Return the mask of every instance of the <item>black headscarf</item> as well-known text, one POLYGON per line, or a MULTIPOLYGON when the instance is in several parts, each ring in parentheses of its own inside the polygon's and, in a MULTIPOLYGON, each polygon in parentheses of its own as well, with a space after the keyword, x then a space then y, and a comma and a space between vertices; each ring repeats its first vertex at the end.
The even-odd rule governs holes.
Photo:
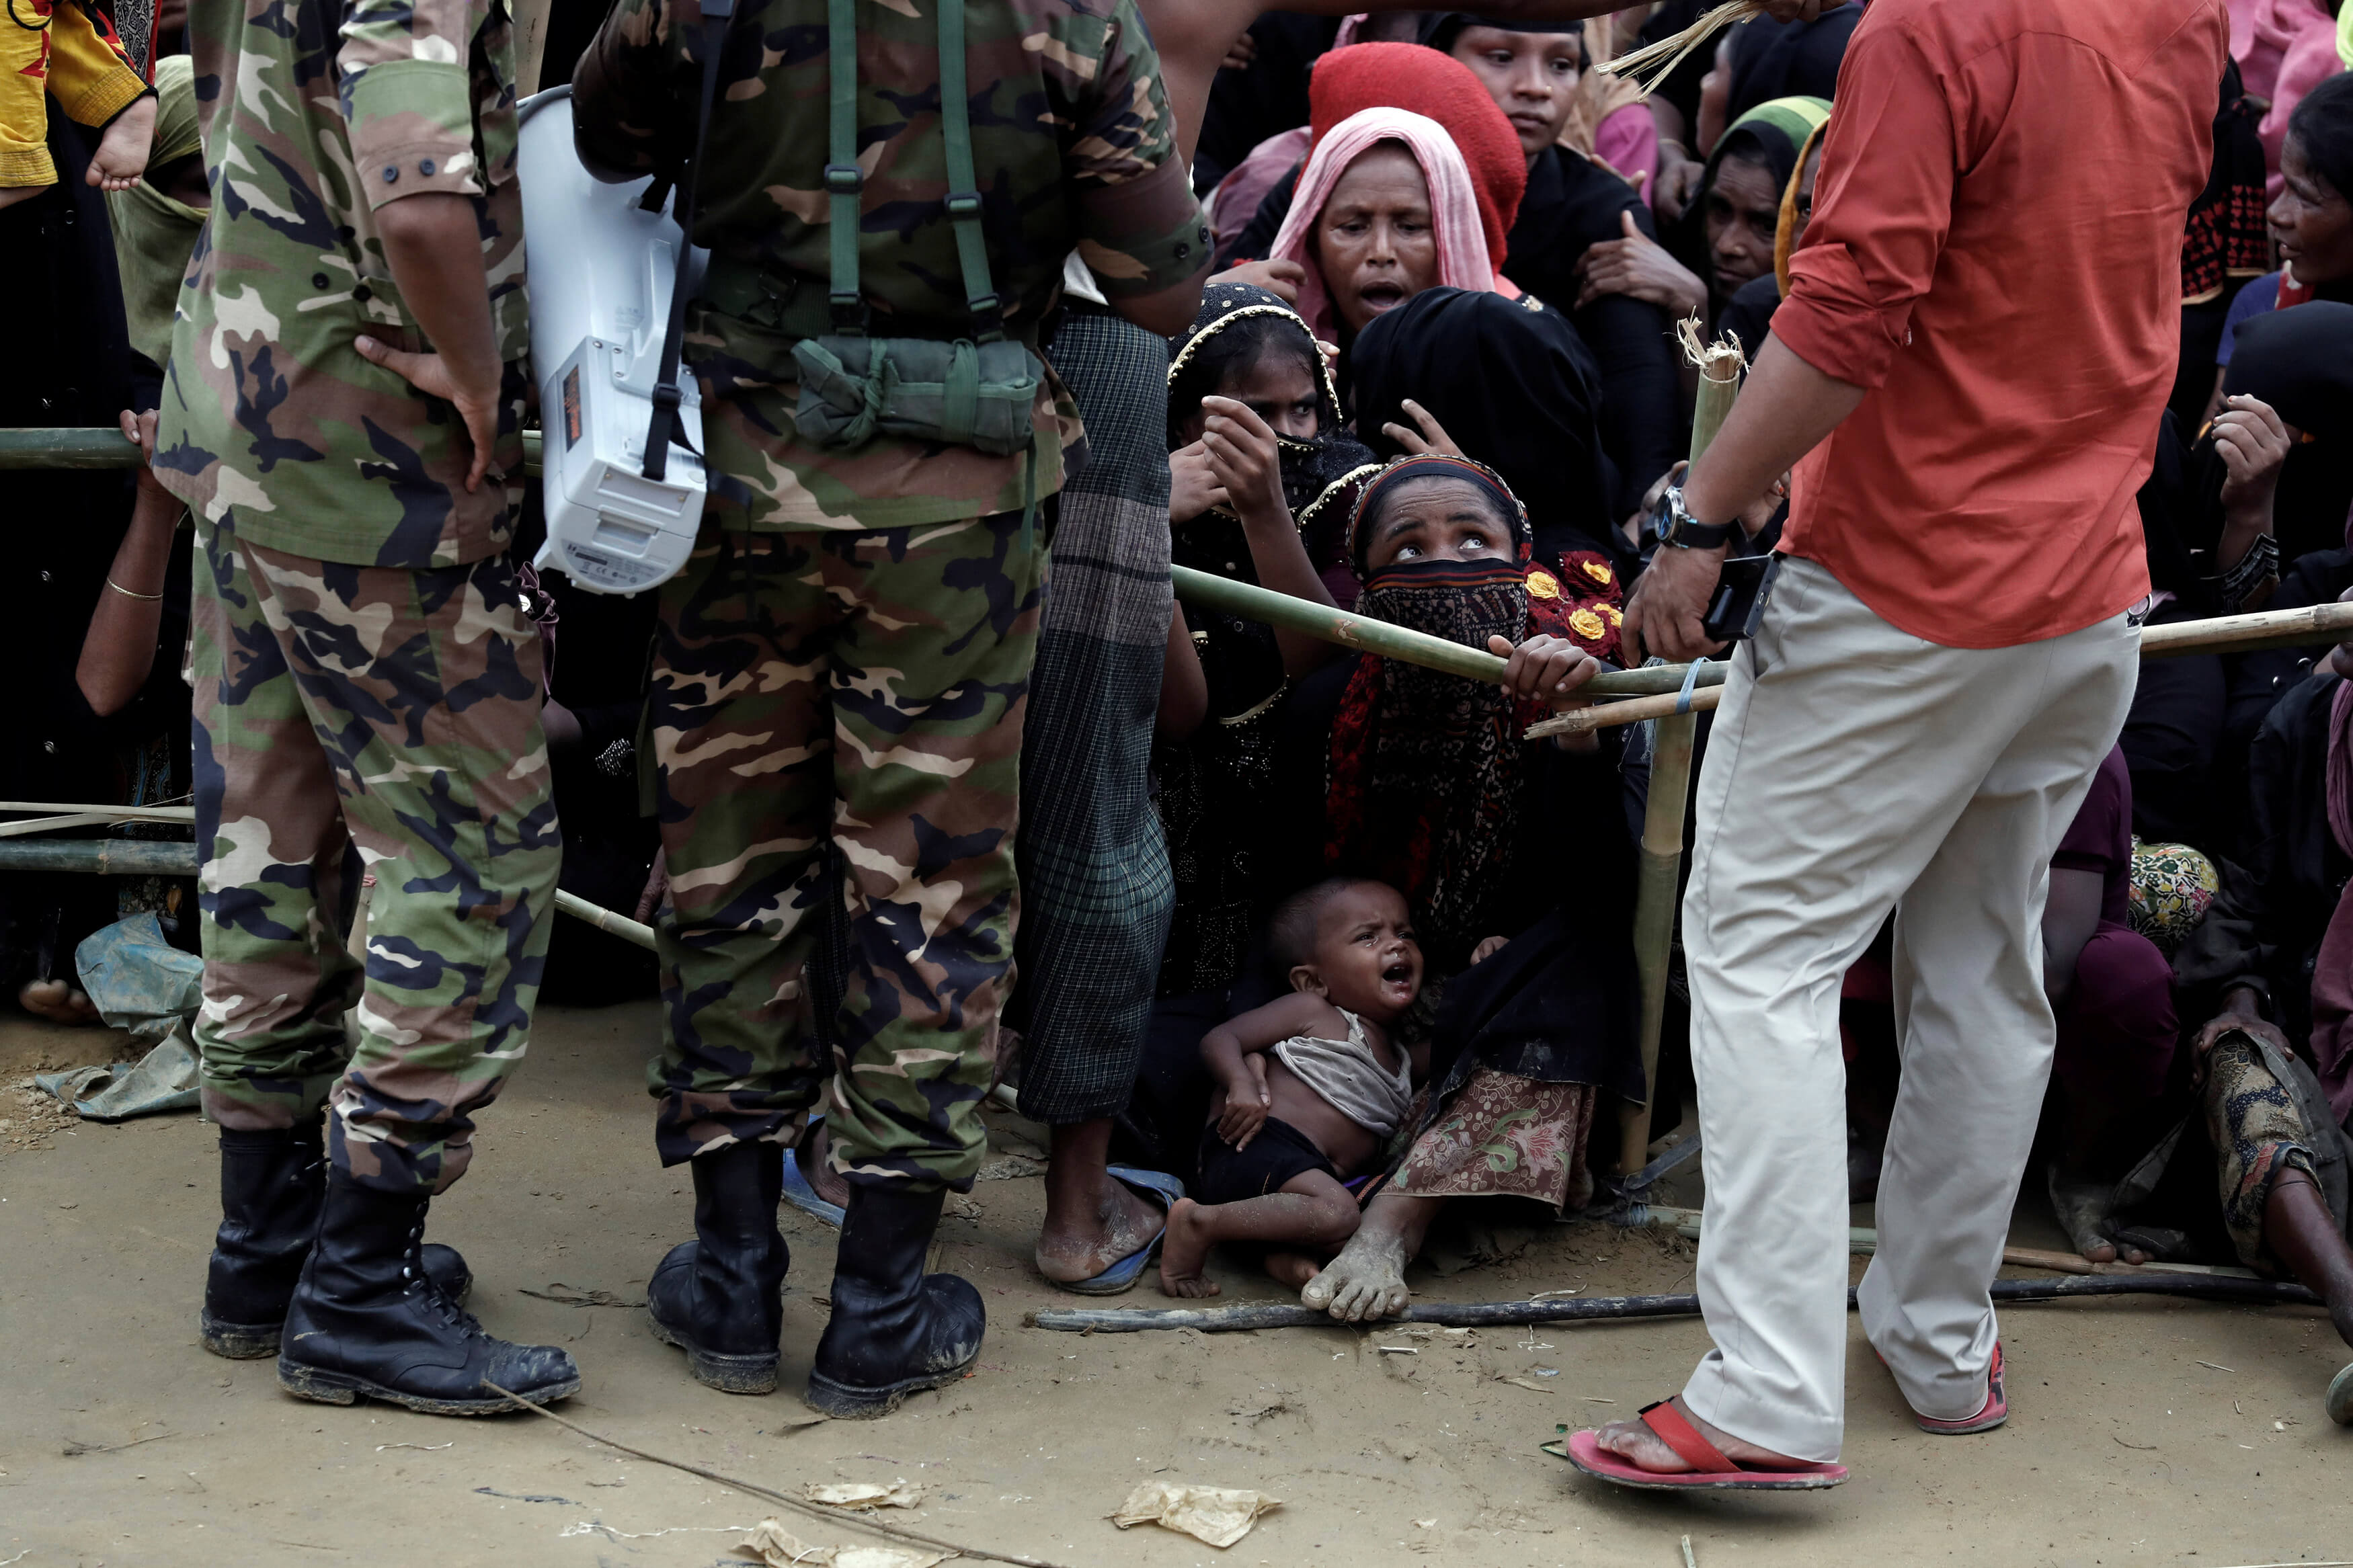
POLYGON ((1465 454, 1495 470, 1529 509, 1537 559, 1550 561, 1575 550, 1616 554, 1617 534, 1608 505, 1609 477, 1598 434, 1599 394, 1574 329, 1563 314, 1493 293, 1430 289, 1374 319, 1357 337, 1344 365, 1360 437, 1377 457, 1395 457, 1401 449, 1381 431, 1388 422, 1413 428, 1400 404, 1410 397, 1435 417, 1465 454))
POLYGON ((1732 31, 1732 82, 1726 113, 1728 121, 1773 99, 1792 96, 1833 98, 1839 71, 1849 41, 1863 13, 1860 5, 1843 5, 1811 21, 1776 22, 1760 16, 1732 31))
POLYGON ((1456 12, 1426 12, 1415 41, 1441 51, 1451 51, 1462 31, 1472 26, 1513 32, 1584 34, 1584 22, 1575 19, 1544 22, 1496 18, 1472 13, 1456 12))
POLYGON ((2274 499, 2274 530, 2284 563, 2308 552, 2346 548, 2348 509, 2353 509, 2353 304, 2316 300, 2250 318, 2238 327, 2234 353, 2224 376, 2223 394, 2253 395, 2272 406, 2302 437, 2289 454, 2274 499))

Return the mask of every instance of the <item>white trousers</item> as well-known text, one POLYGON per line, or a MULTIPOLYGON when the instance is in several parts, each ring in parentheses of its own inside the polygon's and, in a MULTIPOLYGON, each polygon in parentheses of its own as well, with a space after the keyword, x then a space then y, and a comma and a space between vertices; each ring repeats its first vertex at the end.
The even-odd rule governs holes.
POLYGON ((2137 676, 2137 636, 2122 613, 2073 635, 2005 649, 1956 650, 1910 636, 1885 623, 1815 562, 1788 559, 1757 637, 1736 651, 1697 788, 1695 855, 1683 914, 1707 1194, 1697 1286, 1714 1346, 1683 1391, 1690 1409, 1733 1436, 1810 1462, 1835 1459, 1842 1442, 1850 1217, 1839 1002, 1841 979, 1894 909, 1894 987, 1903 1072, 1878 1194, 1878 1248, 1860 1290, 1863 1328, 1915 1412, 1962 1419, 1982 1408, 1997 1329, 1989 1296, 2051 1067, 2055 1025, 2042 989, 2040 932, 2051 859, 2122 726, 2137 676))

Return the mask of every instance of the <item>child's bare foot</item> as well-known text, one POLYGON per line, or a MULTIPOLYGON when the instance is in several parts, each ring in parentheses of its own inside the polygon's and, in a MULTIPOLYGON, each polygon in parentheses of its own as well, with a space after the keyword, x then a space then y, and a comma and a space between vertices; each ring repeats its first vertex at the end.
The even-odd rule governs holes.
POLYGON ((1321 1272, 1322 1265, 1316 1259, 1294 1251, 1274 1250, 1267 1253, 1263 1261, 1264 1269, 1271 1279, 1293 1290, 1300 1290, 1321 1272))
POLYGON ((0 211, 39 195, 51 186, 47 184, 0 188, 0 211))
POLYGON ((1160 1264, 1161 1289, 1167 1296, 1193 1299, 1220 1295, 1222 1287, 1204 1277, 1202 1272, 1212 1240, 1202 1216, 1202 1206, 1188 1199, 1178 1199, 1167 1212, 1160 1264))
POLYGON ((86 176, 87 184, 110 191, 128 190, 138 184, 148 162, 158 100, 152 93, 140 98, 110 122, 102 133, 86 176))
POLYGON ((78 1026, 98 1022, 100 1015, 86 994, 63 979, 28 981, 18 993, 19 1003, 26 1011, 62 1025, 78 1026))

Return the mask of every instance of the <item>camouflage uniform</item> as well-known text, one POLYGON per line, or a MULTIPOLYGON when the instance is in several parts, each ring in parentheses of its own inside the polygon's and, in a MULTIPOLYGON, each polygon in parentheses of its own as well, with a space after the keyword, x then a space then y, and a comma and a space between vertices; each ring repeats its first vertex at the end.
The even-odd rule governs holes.
MULTIPOLYGON (((696 238, 714 250, 712 277, 691 315, 687 353, 701 377, 712 491, 696 558, 663 592, 649 709, 673 912, 662 928, 665 1049, 649 1072, 666 1164, 744 1139, 793 1142, 831 1067, 834 1168, 857 1183, 968 1186, 984 1146, 978 1120, 1017 912, 1012 852, 1021 729, 1044 560, 1024 504, 1054 492, 1082 433, 1068 393, 1048 374, 1035 405, 1032 457, 880 437, 843 453, 797 440, 792 342, 827 330, 827 34, 824 0, 769 0, 739 12, 723 49, 696 238), (812 994, 833 966, 813 963, 821 933, 837 944, 842 995, 812 994)), ((1008 335, 1032 342, 1074 244, 1116 299, 1174 288, 1208 259, 1148 37, 1131 0, 974 0, 966 6, 970 117, 990 267, 1008 335)), ((858 9, 863 288, 876 334, 950 338, 970 333, 945 195, 935 16, 928 6, 865 5, 858 9)), ((620 0, 574 76, 582 151, 617 170, 665 167, 683 133, 700 75, 698 13, 681 0, 620 0)))
POLYGON ((290 1127, 332 1099, 336 1164, 366 1186, 436 1192, 458 1177, 470 1153, 470 1110, 491 1100, 525 1046, 560 856, 539 717, 540 653, 504 557, 520 487, 525 325, 511 34, 506 6, 480 0, 194 0, 190 26, 213 210, 183 294, 160 414, 156 472, 196 513, 201 553, 193 593, 195 761, 206 1000, 197 1030, 206 1111, 227 1129, 290 1127), (455 411, 358 356, 362 333, 406 351, 429 350, 389 273, 373 215, 385 202, 424 191, 472 198, 507 374, 498 451, 479 492, 464 489, 471 445, 455 411), (376 878, 364 978, 336 939, 346 836, 376 878), (341 1014, 358 996, 358 1049, 345 1047, 341 1014))

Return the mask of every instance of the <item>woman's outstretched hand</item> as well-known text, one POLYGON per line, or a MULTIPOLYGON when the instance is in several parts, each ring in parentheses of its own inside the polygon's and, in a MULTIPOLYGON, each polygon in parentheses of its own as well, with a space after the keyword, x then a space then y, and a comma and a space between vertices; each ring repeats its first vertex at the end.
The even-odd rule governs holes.
POLYGON ((1223 489, 1233 509, 1245 523, 1291 524, 1290 512, 1282 492, 1279 447, 1273 430, 1243 402, 1215 395, 1203 398, 1202 408, 1207 416, 1201 442, 1214 479, 1223 489))
POLYGON ((1641 233, 1630 209, 1620 213, 1622 237, 1591 244, 1574 269, 1581 288, 1572 309, 1580 310, 1603 295, 1620 294, 1664 308, 1678 316, 1704 315, 1708 300, 1706 286, 1656 242, 1641 233))
POLYGON ((1394 421, 1383 424, 1383 434, 1409 454, 1417 456, 1436 453, 1460 458, 1468 457, 1435 417, 1411 398, 1400 401, 1400 410, 1413 421, 1413 429, 1394 421))

